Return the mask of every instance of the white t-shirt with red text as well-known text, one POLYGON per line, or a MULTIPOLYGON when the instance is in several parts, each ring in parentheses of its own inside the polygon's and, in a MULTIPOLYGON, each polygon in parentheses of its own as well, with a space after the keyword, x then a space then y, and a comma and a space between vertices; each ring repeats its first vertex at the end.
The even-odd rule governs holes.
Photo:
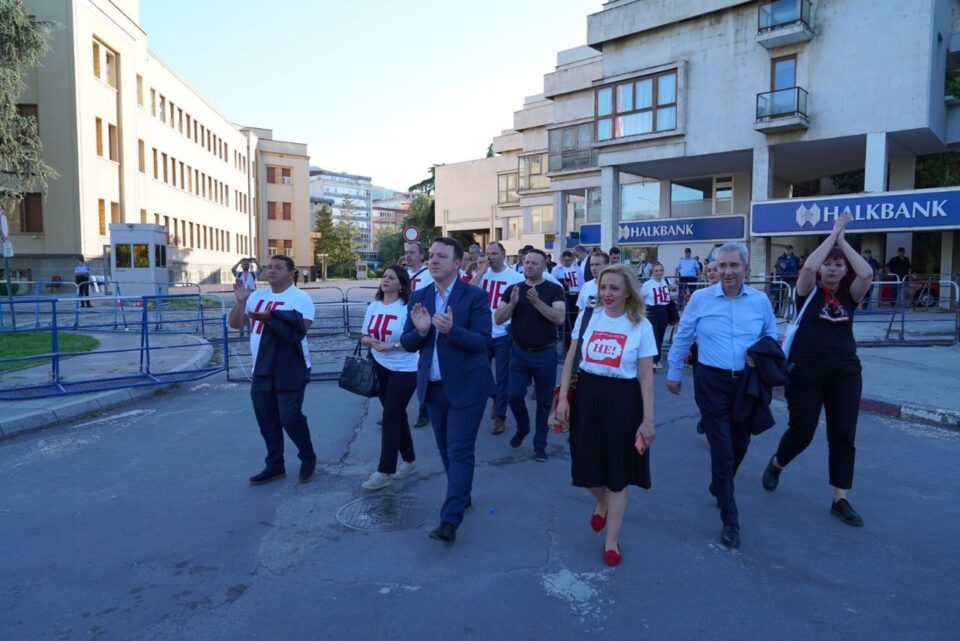
POLYGON ((659 283, 655 280, 651 278, 642 285, 640 293, 643 297, 646 306, 661 306, 668 305, 670 301, 670 290, 668 282, 665 278, 659 283))
POLYGON ((494 339, 507 335, 511 320, 507 320, 501 325, 496 324, 495 313, 504 292, 511 285, 525 281, 523 275, 512 269, 506 267, 498 274, 491 269, 487 270, 478 284, 487 296, 493 317, 492 335, 494 339))
POLYGON ((580 291, 577 301, 577 307, 582 311, 588 307, 593 307, 598 299, 598 289, 596 279, 592 279, 584 283, 580 291))
POLYGON ((555 278, 565 284, 567 292, 573 294, 579 293, 584 281, 583 273, 579 265, 574 261, 568 268, 561 264, 555 267, 552 274, 555 278))
POLYGON ((434 282, 434 281, 428 267, 426 265, 422 265, 420 269, 414 270, 410 268, 407 270, 411 280, 410 284, 411 292, 421 289, 434 282))
MULTIPOLYGON (((313 322, 315 317, 315 309, 313 301, 308 294, 292 285, 281 293, 273 293, 269 287, 258 289, 250 294, 245 306, 245 313, 256 312, 263 312, 268 310, 297 310, 302 316, 304 321, 313 322)), ((264 322, 250 319, 250 345, 252 360, 256 363, 264 322)), ((305 336, 301 342, 306 368, 311 368, 308 343, 305 336)))
MULTIPOLYGON (((592 374, 616 378, 630 379, 637 376, 638 360, 643 357, 651 357, 658 354, 652 325, 646 318, 642 318, 639 323, 633 325, 626 313, 616 318, 607 317, 603 307, 596 307, 593 313, 584 335, 583 343, 580 347, 581 353, 581 369, 592 374)), ((578 315, 573 331, 573 336, 579 336, 583 312, 578 315)))
MULTIPOLYGON (((407 306, 401 298, 389 304, 376 300, 368 304, 363 321, 363 334, 377 340, 388 343, 399 343, 407 316, 407 306)), ((385 368, 392 371, 407 372, 417 372, 419 357, 418 352, 407 352, 400 348, 380 352, 375 349, 371 350, 374 359, 385 368)))

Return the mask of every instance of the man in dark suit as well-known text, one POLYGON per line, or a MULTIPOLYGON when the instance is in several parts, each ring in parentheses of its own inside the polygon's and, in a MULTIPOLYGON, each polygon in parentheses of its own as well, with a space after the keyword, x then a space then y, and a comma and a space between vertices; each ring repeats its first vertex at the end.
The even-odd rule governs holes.
POLYGON ((464 282, 458 277, 464 249, 454 238, 438 237, 430 247, 428 264, 434 282, 413 293, 401 343, 406 352, 419 352, 417 391, 419 400, 426 405, 447 476, 447 493, 441 512, 441 524, 429 534, 434 539, 450 543, 454 542, 466 508, 470 506, 474 464, 475 441, 486 403, 494 387, 487 352, 493 326, 486 294, 479 288, 464 282))

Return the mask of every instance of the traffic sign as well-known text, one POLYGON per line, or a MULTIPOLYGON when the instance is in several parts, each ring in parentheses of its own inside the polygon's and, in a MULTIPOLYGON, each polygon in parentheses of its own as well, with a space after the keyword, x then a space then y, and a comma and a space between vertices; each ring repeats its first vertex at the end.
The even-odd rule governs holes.
POLYGON ((420 231, 418 227, 412 225, 403 228, 402 232, 402 236, 406 242, 415 242, 419 240, 420 236, 420 231))
POLYGON ((2 244, 3 246, 3 258, 9 258, 14 257, 14 250, 12 242, 4 240, 2 244))
POLYGON ((5 211, 0 207, 0 240, 5 241, 9 240, 9 224, 7 216, 5 211))

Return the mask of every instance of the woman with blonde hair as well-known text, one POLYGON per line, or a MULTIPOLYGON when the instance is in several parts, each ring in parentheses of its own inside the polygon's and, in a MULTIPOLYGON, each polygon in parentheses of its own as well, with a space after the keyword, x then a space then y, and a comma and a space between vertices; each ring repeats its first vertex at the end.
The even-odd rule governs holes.
POLYGON ((596 502, 589 524, 598 533, 606 527, 603 561, 611 567, 621 561, 619 535, 627 500, 627 484, 650 488, 649 448, 655 436, 653 412, 654 402, 652 360, 657 351, 653 328, 645 316, 645 308, 634 274, 623 263, 606 266, 598 275, 597 306, 583 310, 577 318, 562 374, 556 416, 558 423, 570 425, 571 472, 573 486, 588 488, 596 502), (567 399, 574 373, 577 381, 572 404, 567 399))

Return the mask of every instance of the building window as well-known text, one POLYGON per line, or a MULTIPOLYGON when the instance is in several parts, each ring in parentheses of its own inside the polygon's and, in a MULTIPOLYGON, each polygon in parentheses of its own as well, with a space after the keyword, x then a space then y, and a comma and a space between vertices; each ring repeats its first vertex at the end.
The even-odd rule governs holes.
POLYGON ((181 108, 177 108, 178 124, 178 132, 182 134, 184 129, 183 124, 183 112, 181 108))
POLYGON ((161 153, 162 164, 163 170, 163 179, 164 183, 169 183, 168 168, 168 157, 166 153, 161 153))
POLYGON ((553 205, 531 207, 530 212, 530 233, 552 233, 554 229, 553 205))
POLYGON ((103 123, 101 118, 97 117, 95 119, 95 129, 96 149, 97 155, 102 157, 104 155, 103 150, 103 123))
POLYGON ((514 173, 498 175, 498 204, 511 203, 515 203, 519 201, 519 197, 517 191, 518 173, 514 173))
POLYGON ((596 137, 599 141, 635 135, 676 129, 677 119, 677 70, 669 71, 601 88, 596 91, 596 137))
POLYGON ((124 222, 121 218, 120 209, 119 203, 111 202, 111 223, 115 223, 118 224, 124 222))
POLYGON ((138 142, 138 168, 141 173, 145 173, 145 143, 141 138, 138 142))
POLYGON ((277 219, 276 207, 277 203, 273 201, 268 201, 267 206, 267 214, 268 220, 273 220, 277 219))
POLYGON ((695 178, 679 180, 671 182, 671 217, 677 217, 708 216, 713 214, 713 178, 695 178))
POLYGON ((101 76, 101 57, 100 46, 98 42, 94 41, 92 44, 93 66, 93 72, 95 76, 99 79, 101 76))
POLYGON ((660 217, 660 183, 656 181, 621 185, 621 208, 620 221, 642 220, 660 217))
POLYGON ((724 176, 714 178, 714 214, 720 215, 733 213, 733 176, 724 176))
POLYGON ((98 228, 100 236, 106 236, 107 232, 106 231, 106 204, 104 199, 98 199, 98 228))
POLYGON ((287 185, 292 184, 291 169, 286 167, 282 168, 281 183, 287 185))
POLYGON ((504 232, 504 240, 519 239, 521 235, 521 224, 522 218, 518 216, 505 219, 504 232))
POLYGON ((151 115, 155 117, 157 114, 156 91, 155 89, 151 88, 150 92, 151 96, 151 115))
POLYGON ((591 122, 549 131, 549 171, 553 172, 591 167, 595 165, 595 160, 591 147, 593 140, 593 126, 591 122))
POLYGON ((161 93, 159 103, 159 110, 160 118, 161 122, 166 122, 166 99, 161 93))
POLYGON ((116 89, 117 87, 117 55, 108 49, 107 48, 105 57, 106 61, 107 83, 112 87, 116 89))
POLYGON ((546 176, 547 162, 547 154, 534 154, 536 155, 521 156, 519 160, 519 190, 522 191, 534 189, 544 189, 549 187, 549 180, 546 176))
POLYGON ((288 202, 284 202, 282 205, 282 214, 283 220, 292 220, 292 204, 288 202))
POLYGON ((15 204, 11 213, 9 220, 11 229, 11 233, 27 233, 36 234, 43 233, 43 224, 42 195, 39 193, 27 193, 20 202, 15 204))
POLYGON ((137 73, 136 80, 137 102, 139 106, 143 106, 144 102, 144 92, 143 77, 137 73))
POLYGON ((191 126, 192 119, 191 121, 191 116, 187 113, 185 117, 186 117, 186 136, 189 138, 191 135, 191 126))
POLYGON ((601 216, 601 188, 589 188, 586 192, 585 214, 586 218, 585 222, 590 223, 595 223, 600 222, 601 216))
POLYGON ((271 184, 276 183, 276 168, 268 165, 267 170, 267 183, 271 184))
POLYGON ((153 178, 157 180, 160 178, 158 174, 159 170, 158 155, 158 151, 156 148, 152 148, 153 162, 153 178))
POLYGON ((147 211, 148 210, 140 208, 140 223, 142 224, 146 224, 147 222, 147 211))
POLYGON ((118 162, 119 157, 118 131, 116 125, 108 125, 109 146, 110 160, 118 162))
POLYGON ((183 162, 179 162, 180 178, 180 189, 186 189, 186 184, 184 180, 185 176, 185 166, 183 162))

